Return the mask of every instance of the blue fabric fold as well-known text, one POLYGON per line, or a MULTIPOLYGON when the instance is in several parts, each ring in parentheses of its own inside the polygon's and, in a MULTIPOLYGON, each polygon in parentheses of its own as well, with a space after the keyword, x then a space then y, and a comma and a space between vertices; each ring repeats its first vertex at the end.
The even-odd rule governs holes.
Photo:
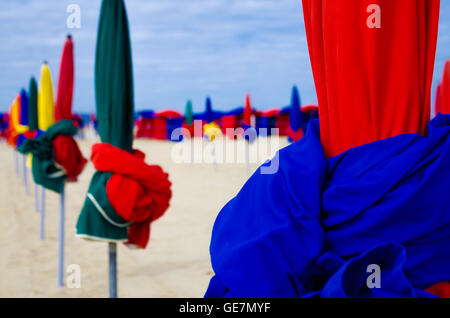
POLYGON ((432 296, 423 290, 437 283, 450 280, 450 115, 439 115, 429 123, 427 137, 416 134, 405 134, 351 149, 340 155, 329 159, 325 158, 320 141, 318 120, 311 122, 304 138, 278 152, 279 168, 274 174, 262 174, 263 168, 273 163, 269 162, 258 169, 241 190, 219 213, 213 229, 210 249, 212 266, 216 275, 211 281, 205 297, 423 297, 432 296), (381 288, 368 288, 366 284, 368 264, 378 264, 381 269, 381 288))

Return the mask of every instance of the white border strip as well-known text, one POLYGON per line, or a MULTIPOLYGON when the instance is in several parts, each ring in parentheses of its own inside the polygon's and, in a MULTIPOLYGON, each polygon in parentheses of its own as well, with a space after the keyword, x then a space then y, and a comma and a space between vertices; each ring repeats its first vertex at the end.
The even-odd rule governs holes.
POLYGON ((96 200, 92 194, 88 193, 87 196, 89 198, 96 208, 105 219, 110 223, 117 227, 127 227, 131 225, 132 223, 133 222, 129 222, 122 224, 118 223, 109 218, 105 212, 96 200))

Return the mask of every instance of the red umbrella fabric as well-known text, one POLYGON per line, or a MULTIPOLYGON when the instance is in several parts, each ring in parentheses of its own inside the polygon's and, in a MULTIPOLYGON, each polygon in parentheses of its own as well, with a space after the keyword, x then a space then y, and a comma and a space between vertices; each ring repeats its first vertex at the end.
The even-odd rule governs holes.
POLYGON ((445 64, 445 65, 442 77, 442 81, 440 85, 440 90, 439 95, 440 97, 439 108, 438 112, 440 112, 444 114, 450 114, 450 60, 447 60, 445 64))
POLYGON ((55 108, 55 120, 58 121, 65 119, 72 120, 72 101, 73 97, 74 77, 74 63, 73 44, 72 37, 69 35, 66 40, 63 49, 60 65, 59 77, 58 82, 56 103, 55 108))
MULTIPOLYGON (((57 96, 55 108, 55 118, 56 122, 63 120, 73 120, 72 108, 74 81, 74 55, 73 51, 74 47, 71 35, 69 35, 66 40, 64 45, 60 64, 60 68, 58 80, 57 96)), ((87 161, 83 156, 76 142, 72 136, 64 135, 60 135, 53 140, 54 160, 63 167, 66 173, 68 181, 77 181, 77 178, 82 171, 87 161)))
POLYGON ((252 108, 251 103, 250 96, 251 95, 247 94, 245 99, 244 116, 244 124, 250 127, 251 123, 252 108))
POLYGON ((437 113, 442 113, 442 101, 441 88, 441 84, 438 84, 437 89, 436 87, 435 105, 435 115, 439 114, 437 113))
POLYGON ((369 0, 351 1, 329 0, 303 0, 305 23, 309 50, 319 103, 321 141, 328 158, 337 155, 353 147, 405 133, 419 133, 424 134, 430 117, 430 97, 438 28, 440 0, 369 0))

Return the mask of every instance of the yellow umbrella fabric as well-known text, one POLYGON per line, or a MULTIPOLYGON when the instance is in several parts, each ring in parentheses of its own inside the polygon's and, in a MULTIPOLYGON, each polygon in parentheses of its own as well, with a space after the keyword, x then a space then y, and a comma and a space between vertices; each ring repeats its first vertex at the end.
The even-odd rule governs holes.
POLYGON ((17 134, 22 134, 28 131, 28 127, 20 124, 20 95, 17 95, 13 103, 11 110, 11 117, 12 121, 13 129, 17 134))
POLYGON ((45 62, 41 69, 41 74, 39 86, 38 97, 38 129, 45 131, 51 126, 55 123, 54 108, 54 104, 53 87, 51 73, 48 64, 45 62))
POLYGON ((222 131, 220 128, 215 122, 210 122, 212 123, 205 124, 203 128, 204 130, 204 134, 209 141, 213 141, 218 138, 222 137, 222 131))

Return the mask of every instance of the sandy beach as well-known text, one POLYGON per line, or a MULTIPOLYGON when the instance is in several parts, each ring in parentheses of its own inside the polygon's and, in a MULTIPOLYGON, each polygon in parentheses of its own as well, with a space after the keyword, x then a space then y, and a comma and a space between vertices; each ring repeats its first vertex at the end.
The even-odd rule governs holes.
MULTIPOLYGON (((213 274, 209 256, 209 245, 213 223, 220 210, 239 190, 248 178, 244 163, 218 164, 216 170, 212 164, 178 164, 173 162, 171 155, 175 143, 141 139, 137 139, 133 145, 146 153, 148 163, 161 165, 171 176, 173 196, 170 208, 163 217, 152 224, 150 242, 146 250, 131 250, 120 243, 118 250, 118 297, 202 297, 213 274)), ((57 288, 58 225, 59 221, 59 196, 46 190, 46 236, 44 241, 39 240, 39 214, 34 209, 34 185, 31 180, 31 172, 28 168, 30 195, 26 195, 22 180, 15 173, 13 149, 1 142, 0 147, 1 168, 0 177, 4 182, 0 194, 0 268, 0 297, 108 297, 108 271, 107 244, 103 242, 92 242, 75 237, 75 227, 94 168, 89 161, 78 182, 66 185, 66 240, 65 267, 71 264, 79 264, 81 271, 81 288, 57 288)), ((77 140, 84 156, 89 158, 92 139, 77 140)), ((279 147, 287 145, 286 140, 282 139, 279 147)), ((258 165, 253 163, 250 169, 255 170, 258 165)))

